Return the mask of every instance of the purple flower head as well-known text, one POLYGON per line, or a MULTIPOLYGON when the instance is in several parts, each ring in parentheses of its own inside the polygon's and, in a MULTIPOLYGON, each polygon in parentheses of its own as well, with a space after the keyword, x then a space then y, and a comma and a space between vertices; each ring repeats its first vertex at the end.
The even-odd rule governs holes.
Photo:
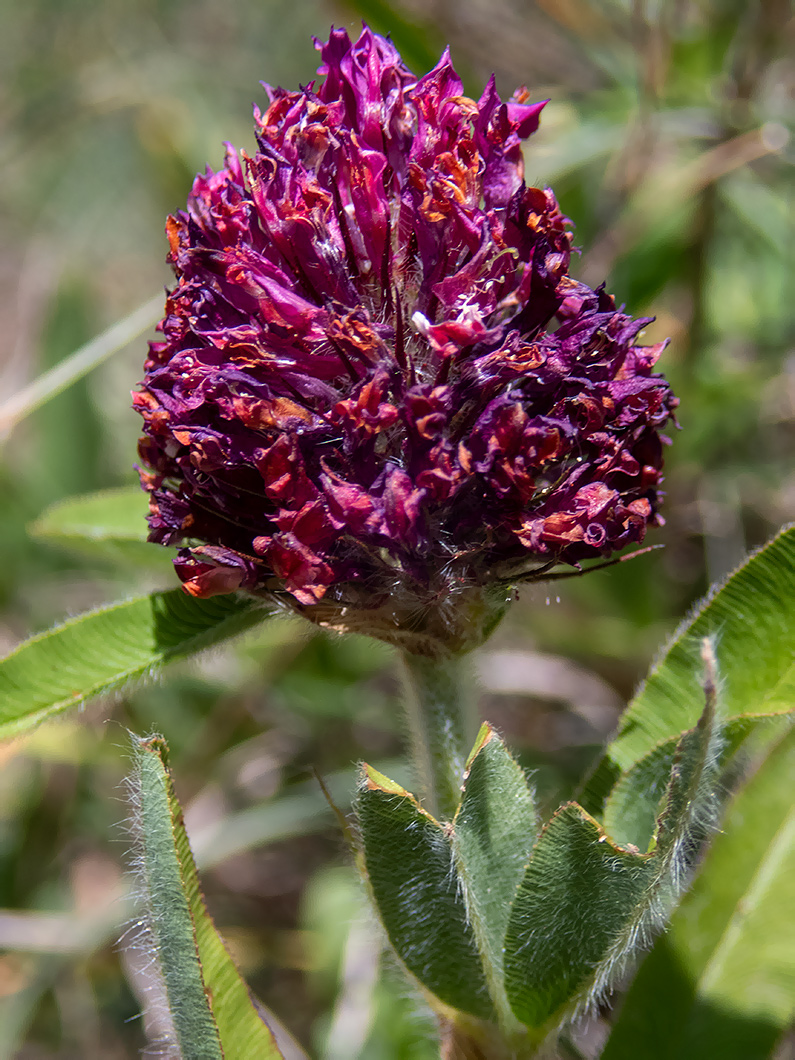
POLYGON ((663 347, 633 344, 645 322, 627 317, 601 288, 595 291, 569 277, 571 233, 551 191, 525 186, 521 142, 536 129, 544 103, 527 103, 524 89, 503 103, 491 79, 479 101, 467 98, 447 54, 420 80, 409 72, 391 42, 366 29, 355 43, 340 29, 320 49, 324 81, 293 92, 272 89, 266 113, 255 112, 258 148, 250 157, 228 146, 224 169, 196 177, 186 210, 168 219, 171 264, 177 277, 134 404, 145 419, 141 479, 150 496, 150 540, 184 544, 175 565, 187 591, 199 597, 240 589, 271 595, 330 624, 347 624, 339 616, 388 609, 391 626, 416 625, 457 597, 530 577, 556 563, 578 564, 642 540, 648 524, 658 522, 662 428, 677 403, 664 379, 651 371, 663 347))

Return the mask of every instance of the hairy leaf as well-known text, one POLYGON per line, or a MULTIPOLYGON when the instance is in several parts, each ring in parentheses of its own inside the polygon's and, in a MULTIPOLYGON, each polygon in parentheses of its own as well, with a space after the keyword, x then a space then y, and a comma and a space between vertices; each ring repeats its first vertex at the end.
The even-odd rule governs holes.
MULTIPOLYGON (((620 776, 607 799, 602 816, 603 826, 610 836, 621 845, 633 844, 643 851, 647 850, 654 834, 655 823, 661 807, 661 800, 667 787, 678 744, 680 738, 671 738, 656 746, 653 750, 620 776)), ((786 716, 758 718, 736 718, 721 727, 721 745, 715 748, 719 770, 723 772, 741 748, 743 759, 751 746, 763 747, 780 736, 782 725, 786 727, 789 723, 786 716)), ((742 763, 735 760, 735 768, 741 768, 742 763)))
MULTIPOLYGON (((705 824, 711 819, 713 792, 720 740, 715 718, 715 673, 711 647, 703 646, 707 666, 706 705, 695 728, 683 734, 669 760, 669 774, 665 791, 660 793, 647 854, 631 843, 621 846, 578 804, 570 803, 560 809, 541 833, 512 907, 505 942, 505 987, 515 1017, 530 1027, 552 1026, 575 1012, 591 1007, 609 989, 637 948, 662 923, 683 880, 691 852, 705 824)), ((632 816, 623 833, 638 827, 632 816)))
POLYGON ((136 862, 146 904, 145 931, 152 943, 165 989, 165 999, 176 1041, 184 1058, 244 1060, 255 1056, 264 1060, 276 1060, 282 1056, 271 1032, 259 1014, 245 984, 230 957, 207 912, 167 762, 167 749, 163 740, 157 737, 136 741, 136 772, 132 787, 137 835, 136 862))
POLYGON ((460 890, 466 905, 468 916, 483 963, 491 994, 505 1019, 508 1007, 503 988, 503 947, 511 906, 535 842, 538 827, 533 797, 523 772, 490 725, 484 723, 469 760, 461 803, 453 824, 451 839, 460 890))
POLYGON ((795 772, 795 730, 787 732, 734 799, 694 883, 673 918, 668 932, 661 937, 637 974, 603 1054, 603 1060, 698 1060, 715 1055, 724 1060, 763 1060, 771 1055, 776 1041, 795 1016, 795 800, 792 783, 795 772))
POLYGON ((605 830, 620 845, 634 844, 643 852, 647 851, 652 840, 662 800, 666 792, 678 743, 675 737, 659 745, 621 776, 608 797, 602 818, 605 830))
POLYGON ((795 711, 795 527, 788 527, 746 561, 723 586, 713 592, 682 625, 622 717, 619 729, 581 796, 581 802, 590 812, 598 814, 608 793, 618 779, 658 745, 692 727, 700 713, 702 701, 696 662, 700 640, 711 635, 718 639, 722 675, 721 696, 725 718, 767 716, 795 711))
POLYGON ((625 927, 650 884, 653 872, 649 857, 627 851, 613 844, 595 821, 573 802, 558 810, 541 835, 511 912, 506 940, 505 985, 515 1016, 528 1026, 542 1026, 571 1000, 625 927))
POLYGON ((141 743, 134 782, 135 824, 138 836, 135 853, 138 879, 144 896, 146 911, 137 940, 153 961, 151 981, 155 987, 151 992, 164 1015, 170 1044, 178 1049, 178 1055, 196 1060, 224 1060, 217 1026, 210 1007, 198 952, 195 926, 183 878, 170 802, 169 783, 156 741, 141 743))
POLYGON ((484 971, 459 887, 450 843, 444 828, 418 805, 406 790, 366 765, 356 803, 369 882, 385 929, 399 957, 416 978, 446 1004, 485 1020, 493 1016, 493 1006, 488 992, 484 971))
POLYGON ((268 615, 262 606, 246 598, 229 595, 202 600, 193 598, 180 589, 150 594, 84 614, 22 643, 15 651, 0 662, 0 738, 12 735, 36 724, 51 715, 80 704, 98 694, 117 689, 149 674, 168 661, 187 657, 256 625, 268 615))

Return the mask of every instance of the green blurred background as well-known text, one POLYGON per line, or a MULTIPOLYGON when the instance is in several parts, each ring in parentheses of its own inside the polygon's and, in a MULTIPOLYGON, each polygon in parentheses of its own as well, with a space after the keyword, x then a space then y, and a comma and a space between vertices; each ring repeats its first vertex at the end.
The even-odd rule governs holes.
MULTIPOLYGON (((361 17, 392 37, 417 73, 432 66, 447 41, 470 94, 477 96, 492 69, 504 96, 520 83, 550 103, 526 151, 528 181, 553 185, 583 251, 573 271, 593 285, 602 280, 635 315, 657 315, 645 339, 672 338, 662 364, 683 403, 667 466, 666 526, 649 537, 665 549, 586 579, 526 590, 476 665, 482 684, 481 708, 514 746, 547 807, 569 795, 663 640, 694 600, 795 513, 795 233, 793 111, 795 21, 787 1, 419 0, 332 3, 315 0, 2 0, 0 184, 0 403, 168 283, 163 218, 183 204, 195 171, 222 163, 222 140, 252 147, 251 103, 265 101, 258 80, 294 87, 311 79, 318 61, 310 41, 335 23, 355 34, 361 17)), ((384 956, 339 831, 310 774, 317 768, 345 808, 357 759, 365 758, 402 776, 398 683, 389 650, 354 638, 339 642, 282 619, 231 648, 169 671, 165 678, 0 748, 0 1058, 134 1058, 145 1045, 144 1021, 136 1017, 145 973, 136 950, 117 945, 128 909, 124 883, 126 730, 165 734, 212 911, 255 992, 311 1056, 327 1060, 424 1060, 434 1055, 431 1018, 384 956)), ((32 539, 25 529, 48 504, 73 494, 132 482, 138 422, 128 403, 145 355, 143 340, 129 346, 0 439, 0 649, 87 607, 145 587, 174 584, 168 562, 129 569, 56 551, 32 539)), ((584 1056, 597 1056, 606 1014, 579 1037, 584 1056)))

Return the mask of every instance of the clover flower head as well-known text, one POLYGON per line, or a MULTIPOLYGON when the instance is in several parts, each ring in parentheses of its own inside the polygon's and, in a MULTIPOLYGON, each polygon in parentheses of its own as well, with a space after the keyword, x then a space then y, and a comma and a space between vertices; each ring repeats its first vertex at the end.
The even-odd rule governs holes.
POLYGON ((459 599, 541 574, 555 564, 579 564, 642 540, 647 526, 659 521, 663 428, 676 404, 666 381, 652 370, 664 344, 644 348, 634 342, 646 322, 626 316, 602 288, 593 290, 569 276, 571 233, 551 191, 524 184, 522 141, 536 130, 544 103, 529 103, 525 89, 503 102, 491 78, 479 100, 468 98, 447 54, 419 80, 406 68, 391 42, 366 28, 354 44, 342 29, 320 44, 322 81, 293 92, 269 89, 270 106, 255 113, 257 148, 250 156, 228 145, 224 168, 196 177, 186 210, 168 219, 169 257, 177 279, 133 402, 144 419, 141 478, 150 500, 150 540, 185 545, 174 563, 187 591, 199 597, 241 589, 274 597, 326 623, 377 629, 376 611, 395 629, 433 625, 459 599))

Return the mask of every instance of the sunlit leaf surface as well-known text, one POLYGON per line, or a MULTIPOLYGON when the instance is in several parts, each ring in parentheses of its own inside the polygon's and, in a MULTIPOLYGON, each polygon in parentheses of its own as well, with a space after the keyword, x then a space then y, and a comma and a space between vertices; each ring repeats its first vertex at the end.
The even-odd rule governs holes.
POLYGON ((78 617, 26 641, 0 664, 0 735, 11 735, 39 723, 46 717, 77 706, 96 695, 124 687, 148 675, 167 662, 193 654, 256 625, 268 614, 251 600, 221 595, 207 600, 196 600, 179 589, 137 598, 78 617))

